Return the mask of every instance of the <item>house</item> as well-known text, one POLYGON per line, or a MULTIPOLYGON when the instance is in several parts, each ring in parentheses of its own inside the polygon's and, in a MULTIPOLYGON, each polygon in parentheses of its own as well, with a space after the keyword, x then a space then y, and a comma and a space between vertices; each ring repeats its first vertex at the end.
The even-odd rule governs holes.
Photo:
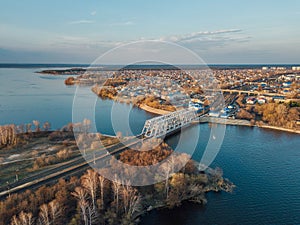
POLYGON ((284 103, 285 101, 285 97, 283 96, 274 96, 273 99, 275 103, 284 103))
POLYGON ((264 96, 260 96, 257 98, 257 102, 260 104, 265 104, 267 101, 265 97, 264 96))
POLYGON ((283 87, 290 87, 292 83, 291 81, 287 81, 289 82, 285 82, 281 85, 283 85, 283 87))
POLYGON ((256 98, 252 97, 248 97, 250 98, 247 98, 246 103, 249 104, 253 105, 257 102, 256 98))

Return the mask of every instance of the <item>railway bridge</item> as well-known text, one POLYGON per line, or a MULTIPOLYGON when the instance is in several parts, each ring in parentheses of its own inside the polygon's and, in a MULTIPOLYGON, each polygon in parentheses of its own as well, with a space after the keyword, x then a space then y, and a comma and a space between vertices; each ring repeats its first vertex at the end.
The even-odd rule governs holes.
POLYGON ((183 109, 178 111, 177 111, 164 115, 153 118, 146 121, 144 127, 142 131, 142 135, 146 138, 155 138, 169 135, 176 132, 182 128, 189 126, 190 124, 198 118, 198 115, 195 110, 189 109, 183 109))

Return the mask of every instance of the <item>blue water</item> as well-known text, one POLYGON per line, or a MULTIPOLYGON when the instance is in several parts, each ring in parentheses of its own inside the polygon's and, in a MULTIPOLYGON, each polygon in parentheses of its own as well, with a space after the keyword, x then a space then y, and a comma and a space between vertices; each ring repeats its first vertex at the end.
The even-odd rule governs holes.
MULTIPOLYGON (((238 185, 232 194, 224 193, 208 193, 208 205, 202 206, 188 203, 174 210, 164 210, 154 211, 142 218, 141 224, 155 224, 159 225, 172 224, 277 224, 300 224, 300 140, 299 135, 276 131, 255 128, 227 126, 224 141, 219 153, 213 163, 213 167, 218 166, 222 168, 225 176, 238 185)), ((68 87, 64 85, 65 76, 54 76, 42 75, 34 73, 38 68, 0 68, 0 124, 17 123, 29 123, 36 119, 42 122, 49 121, 53 128, 59 128, 72 121, 72 109, 75 87, 68 87)), ((125 104, 117 104, 116 109, 120 112, 115 119, 117 123, 122 124, 123 117, 129 109, 130 126, 134 134, 139 133, 145 120, 154 116, 141 110, 125 104)), ((108 100, 104 101, 98 100, 95 108, 96 114, 97 129, 101 132, 109 134, 114 134, 111 124, 111 110, 113 102, 108 100)), ((211 128, 207 125, 195 126, 184 131, 186 136, 192 137, 195 131, 200 128, 201 139, 195 149, 193 158, 199 160, 206 145, 211 128)), ((183 151, 188 151, 192 148, 190 140, 186 137, 183 151)), ((174 146, 177 142, 178 135, 168 139, 169 144, 174 146)), ((126 135, 123 125, 117 128, 126 135)))
POLYGON ((71 122, 72 114, 71 107, 72 109, 72 100, 74 93, 74 87, 66 87, 64 84, 64 77, 60 76, 52 76, 42 75, 34 73, 35 69, 19 69, 10 68, 6 69, 0 69, 0 83, 1 87, 0 92, 0 124, 17 123, 15 124, 30 123, 34 120, 38 120, 42 122, 49 121, 52 125, 52 127, 57 128, 65 125, 68 121, 71 122))
MULTIPOLYGON (((32 123, 33 120, 38 120, 42 123, 49 121, 53 129, 58 129, 71 122, 72 122, 72 109, 76 88, 73 86, 65 86, 64 81, 68 76, 55 76, 35 73, 35 71, 39 71, 47 68, 0 68, 0 125, 13 123, 20 124, 32 123)), ((120 130, 125 136, 127 132, 126 126, 117 126, 114 132, 110 118, 113 102, 108 100, 101 101, 99 98, 95 107, 87 110, 96 110, 96 125, 98 131, 106 134, 113 135, 120 130)), ((141 109, 132 107, 132 105, 120 104, 115 104, 113 109, 121 112, 114 117, 116 120, 127 121, 123 115, 130 112, 129 117, 130 122, 129 124, 133 134, 140 134, 146 119, 153 117, 153 115, 145 112, 141 109)), ((90 91, 91 87, 80 87, 81 90, 84 89, 88 95, 95 95, 90 91)))
MULTIPOLYGON (((212 165, 212 167, 221 167, 224 172, 224 176, 228 178, 238 186, 236 188, 232 194, 224 193, 212 193, 208 194, 208 205, 202 206, 191 204, 184 204, 184 206, 170 211, 168 210, 155 211, 150 213, 142 219, 142 224, 159 224, 163 225, 174 224, 283 224, 300 224, 300 140, 299 135, 261 129, 244 127, 227 126, 224 142, 218 155, 212 165)), ((198 160, 201 158, 207 138, 205 134, 210 130, 207 125, 201 126, 201 133, 204 137, 202 137, 192 158, 198 160)), ((171 144, 175 141, 177 137, 173 137, 167 141, 171 144)), ((193 132, 192 129, 184 131, 188 133, 193 132)))

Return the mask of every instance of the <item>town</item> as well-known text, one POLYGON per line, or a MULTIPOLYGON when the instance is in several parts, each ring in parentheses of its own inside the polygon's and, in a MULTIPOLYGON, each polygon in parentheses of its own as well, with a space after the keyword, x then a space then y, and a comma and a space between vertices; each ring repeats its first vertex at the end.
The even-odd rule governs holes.
POLYGON ((210 68, 190 69, 183 70, 177 69, 126 69, 115 71, 86 70, 84 73, 80 69, 77 76, 68 78, 65 82, 66 84, 93 85, 92 89, 99 97, 113 99, 120 102, 131 103, 144 109, 158 114, 162 114, 184 108, 192 108, 199 112, 209 106, 215 100, 218 92, 222 92, 224 99, 223 107, 216 110, 211 107, 209 115, 213 117, 245 119, 258 124, 266 123, 266 124, 295 129, 299 129, 300 83, 300 66, 294 66, 285 67, 281 66, 263 66, 259 68, 210 68), (274 118, 269 121, 266 114, 267 108, 273 107, 272 111, 276 111, 277 106, 281 107, 286 106, 282 110, 288 113, 290 119, 279 124, 278 125, 274 118))

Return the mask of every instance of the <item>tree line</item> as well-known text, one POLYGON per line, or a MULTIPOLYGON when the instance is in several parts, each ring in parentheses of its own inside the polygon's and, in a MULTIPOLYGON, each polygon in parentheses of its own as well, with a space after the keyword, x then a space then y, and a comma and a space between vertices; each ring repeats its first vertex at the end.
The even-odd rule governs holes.
POLYGON ((282 127, 292 129, 299 128, 299 125, 297 125, 297 122, 300 118, 300 107, 296 104, 292 103, 288 104, 282 103, 278 103, 270 102, 272 103, 261 104, 263 105, 257 104, 253 106, 246 106, 245 108, 241 108, 237 115, 237 118, 250 120, 253 124, 257 124, 259 125, 263 123, 272 126, 282 127))
POLYGON ((18 134, 28 134, 34 132, 49 131, 51 127, 50 123, 49 122, 45 122, 45 123, 41 125, 39 121, 34 119, 32 123, 16 125, 14 124, 4 125, 0 126, 0 147, 11 146, 16 145, 18 142, 18 134))

